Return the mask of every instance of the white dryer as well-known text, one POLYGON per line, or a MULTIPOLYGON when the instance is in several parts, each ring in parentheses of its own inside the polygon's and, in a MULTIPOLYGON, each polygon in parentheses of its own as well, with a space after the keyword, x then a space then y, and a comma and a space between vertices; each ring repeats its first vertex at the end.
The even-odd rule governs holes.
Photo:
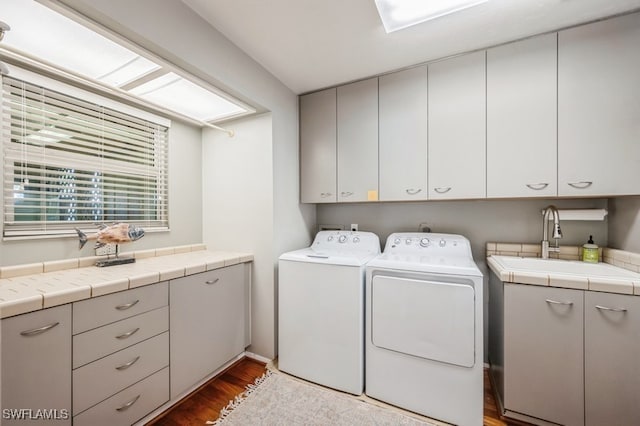
POLYGON ((426 233, 397 233, 389 236, 383 253, 367 264, 366 303, 366 395, 423 415, 458 425, 481 425, 483 421, 483 350, 482 275, 473 260, 469 241, 461 235, 426 233))
POLYGON ((364 376, 364 294, 366 263, 380 253, 380 241, 375 234, 367 232, 322 231, 317 234, 311 247, 283 254, 279 260, 278 301, 278 368, 295 376, 342 391, 358 395, 363 393, 364 376))

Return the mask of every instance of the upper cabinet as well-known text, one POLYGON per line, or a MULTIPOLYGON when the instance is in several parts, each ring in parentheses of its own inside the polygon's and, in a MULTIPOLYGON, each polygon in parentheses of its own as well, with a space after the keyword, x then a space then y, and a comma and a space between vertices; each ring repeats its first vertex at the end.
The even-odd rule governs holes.
POLYGON ((428 195, 429 199, 447 199, 484 198, 486 194, 486 146, 485 142, 486 126, 485 53, 481 51, 434 63, 429 65, 428 138, 428 195))
POLYGON ((422 66, 383 76, 379 78, 379 146, 380 162, 379 166, 380 182, 380 201, 411 200, 423 200, 427 198, 427 66, 422 66))
POLYGON ((640 15, 636 13, 559 32, 558 57, 559 94, 558 99, 559 119, 558 124, 559 186, 558 191, 560 196, 590 196, 636 194, 640 192, 640 15))
POLYGON ((334 88, 300 97, 300 170, 301 202, 306 203, 337 202, 336 163, 336 88, 334 88))
POLYGON ((548 197, 557 195, 557 34, 553 33, 497 47, 487 51, 487 197, 548 197))
POLYGON ((343 202, 368 201, 378 201, 378 79, 374 78, 342 86, 337 88, 337 177, 338 201, 343 202))

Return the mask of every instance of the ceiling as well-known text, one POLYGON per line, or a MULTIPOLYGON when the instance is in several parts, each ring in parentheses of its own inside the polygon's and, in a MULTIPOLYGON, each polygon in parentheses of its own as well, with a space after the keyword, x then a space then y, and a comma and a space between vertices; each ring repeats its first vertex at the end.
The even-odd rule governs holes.
POLYGON ((640 8, 640 0, 497 0, 403 30, 387 34, 383 27, 373 0, 181 0, 295 92, 299 94, 367 77, 464 52, 488 47, 529 36, 559 29, 640 8))

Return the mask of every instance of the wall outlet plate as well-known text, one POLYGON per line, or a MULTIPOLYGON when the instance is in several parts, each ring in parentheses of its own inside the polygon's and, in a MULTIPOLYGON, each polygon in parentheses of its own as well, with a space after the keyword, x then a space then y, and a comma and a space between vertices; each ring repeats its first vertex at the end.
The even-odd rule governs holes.
POLYGON ((114 244, 106 244, 106 245, 95 249, 95 252, 96 256, 111 255, 117 255, 118 253, 118 245, 114 244))
POLYGON ((354 231, 358 231, 358 224, 351 224, 350 226, 350 230, 356 232, 354 231))

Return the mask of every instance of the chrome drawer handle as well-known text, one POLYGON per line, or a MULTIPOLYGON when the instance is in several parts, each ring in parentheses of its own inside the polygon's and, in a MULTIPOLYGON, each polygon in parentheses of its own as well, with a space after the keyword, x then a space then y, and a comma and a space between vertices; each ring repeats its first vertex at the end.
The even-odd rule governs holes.
POLYGON ((209 280, 205 281, 206 284, 211 285, 215 284, 215 283, 219 282, 220 278, 216 278, 213 280, 209 280))
POLYGON ((569 182, 568 185, 574 188, 579 189, 584 189, 589 187, 594 183, 591 181, 581 181, 579 182, 569 182))
POLYGON ((320 194, 322 198, 326 198, 331 196, 333 194, 329 192, 323 192, 320 194))
POLYGON ((137 356, 136 358, 124 364, 117 367, 115 367, 115 369, 120 371, 128 369, 130 367, 137 362, 140 358, 140 356, 137 356))
POLYGON ((121 406, 117 408, 116 409, 116 410, 121 412, 126 410, 132 406, 134 404, 135 404, 140 397, 141 395, 139 394, 138 396, 121 406))
POLYGON ((20 335, 27 337, 41 334, 59 325, 59 322, 55 322, 48 325, 46 325, 42 327, 30 330, 20 332, 20 335))
POLYGON ((354 192, 344 191, 342 193, 341 191, 341 196, 344 197, 348 197, 354 194, 352 193, 354 192))
POLYGON ((627 309, 625 308, 612 308, 599 305, 595 305, 596 309, 609 311, 618 312, 627 312, 627 309))
POLYGON ((120 310, 126 310, 134 306, 138 303, 139 303, 139 300, 136 300, 133 302, 121 305, 116 306, 115 309, 120 310))
POLYGON ((548 187, 549 184, 547 183, 539 183, 535 184, 526 184, 527 187, 533 190, 542 190, 548 187))
POLYGON ((453 188, 449 187, 438 187, 434 188, 434 190, 436 193, 443 194, 448 192, 453 188))
POLYGON ((548 299, 546 299, 546 302, 550 304, 565 305, 569 306, 573 305, 573 302, 564 302, 548 299))
POLYGON ((406 193, 410 195, 415 195, 421 192, 423 190, 421 189, 416 189, 410 188, 412 189, 406 189, 406 193))
POLYGON ((136 333, 140 329, 139 327, 135 329, 117 336, 115 337, 118 339, 125 339, 136 333))

